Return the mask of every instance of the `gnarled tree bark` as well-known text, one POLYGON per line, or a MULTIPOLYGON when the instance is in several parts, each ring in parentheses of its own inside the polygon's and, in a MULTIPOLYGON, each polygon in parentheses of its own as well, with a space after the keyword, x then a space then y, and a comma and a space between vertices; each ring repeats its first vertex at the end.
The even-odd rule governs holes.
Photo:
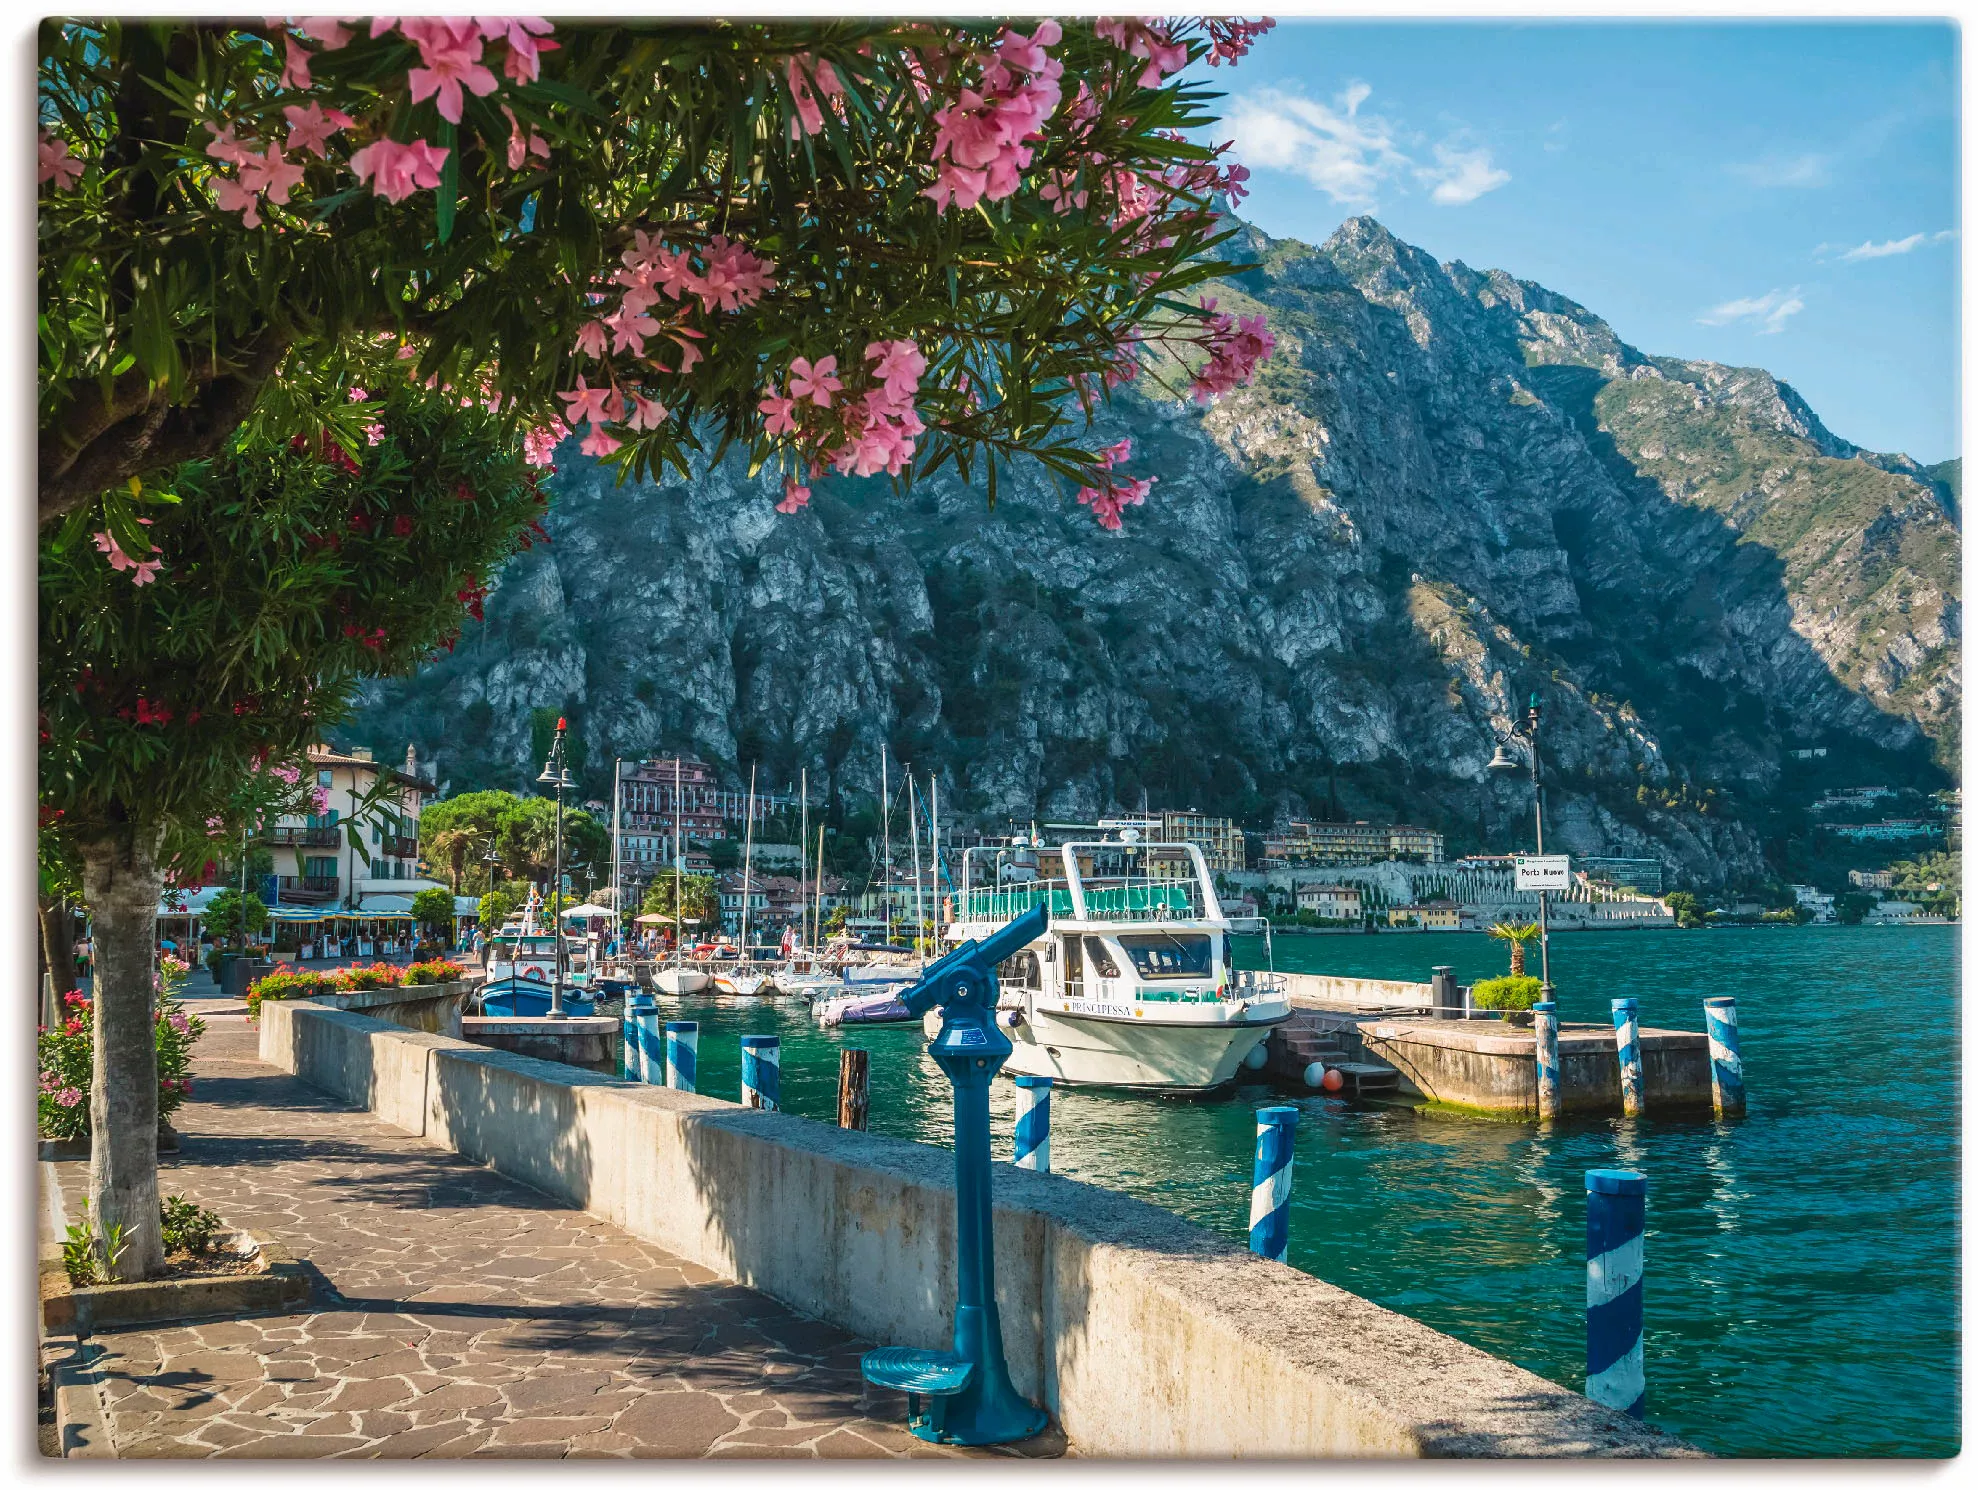
POLYGON ((91 1105, 92 1146, 88 1189, 92 1218, 102 1234, 121 1224, 127 1247, 111 1275, 117 1281, 135 1281, 161 1272, 164 1262, 157 1177, 158 1083, 154 1026, 156 917, 164 876, 155 859, 160 840, 156 830, 139 828, 96 838, 82 845, 85 897, 91 909, 95 943, 94 982, 95 1019, 91 1105))

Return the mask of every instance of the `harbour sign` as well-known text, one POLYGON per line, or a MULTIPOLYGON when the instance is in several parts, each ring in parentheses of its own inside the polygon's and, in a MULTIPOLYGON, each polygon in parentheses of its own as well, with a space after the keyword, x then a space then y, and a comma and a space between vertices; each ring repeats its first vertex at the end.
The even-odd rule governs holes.
POLYGON ((1514 857, 1515 874, 1514 887, 1518 890, 1566 890, 1570 888, 1569 855, 1519 855, 1514 857))

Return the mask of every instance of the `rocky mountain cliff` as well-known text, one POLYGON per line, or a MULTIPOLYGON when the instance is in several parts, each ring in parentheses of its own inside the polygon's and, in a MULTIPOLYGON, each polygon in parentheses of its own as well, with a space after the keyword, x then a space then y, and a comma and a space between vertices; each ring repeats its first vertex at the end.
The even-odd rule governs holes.
POLYGON ((822 481, 808 511, 784 518, 739 463, 625 487, 565 445, 547 546, 518 557, 451 657, 369 693, 345 735, 394 751, 410 738, 458 790, 531 776, 531 709, 568 711, 601 792, 610 758, 680 747, 780 783, 804 767, 831 792, 876 788, 880 745, 942 777, 943 806, 993 824, 1151 804, 1230 812, 1258 825, 1286 813, 1400 818, 1443 829, 1454 852, 1513 847, 1529 838, 1529 787, 1484 772, 1494 744, 1533 689, 1544 701, 1550 840, 1572 852, 1660 856, 1696 884, 1744 880, 1764 872, 1767 813, 1807 786, 1790 750, 1824 745, 1826 777, 1939 784, 1955 756, 1960 702, 1956 472, 1859 450, 1830 433, 1793 390, 1759 370, 1645 356, 1577 304, 1505 273, 1441 264, 1362 217, 1316 248, 1247 231, 1237 248, 1257 266, 1224 286, 1224 305, 1266 311, 1279 345, 1260 382, 1205 409, 1126 393, 1104 417, 1094 444, 1133 436, 1132 473, 1159 476, 1153 495, 1112 535, 1034 469, 1001 482, 996 509, 947 473, 899 498, 884 481, 822 481))

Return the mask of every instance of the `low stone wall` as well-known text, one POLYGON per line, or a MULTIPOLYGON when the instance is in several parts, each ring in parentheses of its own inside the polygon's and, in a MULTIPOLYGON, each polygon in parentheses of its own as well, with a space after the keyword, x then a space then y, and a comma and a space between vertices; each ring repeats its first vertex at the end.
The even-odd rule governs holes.
MULTIPOLYGON (((1433 1100, 1508 1116, 1537 1117, 1534 1032, 1495 1021, 1363 1020, 1357 1030, 1366 1053, 1397 1068, 1410 1088, 1433 1100)), ((1710 1108, 1712 1096, 1707 1040, 1701 1032, 1640 1029, 1646 1111, 1710 1108)), ((1618 1059, 1612 1026, 1575 1023, 1559 1030, 1562 1113, 1618 1113, 1621 1109, 1618 1059)))
POLYGON ((1285 979, 1293 1003, 1342 1008, 1426 1007, 1431 1004, 1431 984, 1425 983, 1291 973, 1279 975, 1285 979))
POLYGON ((616 1042, 622 1020, 607 1016, 569 1016, 554 1020, 545 1017, 465 1016, 460 1022, 459 1036, 474 1044, 492 1049, 616 1074, 616 1042))
MULTIPOLYGON (((1012 1375, 1019 1390, 1048 1407, 1080 1454, 1102 1456, 1662 1456, 1694 1453, 1686 1445, 1496 1358, 1286 1266, 1266 1261, 1169 1213, 1102 1188, 996 1165, 996 1281, 1012 1375)), ((956 1288, 952 1157, 945 1151, 394 1029, 370 1019, 302 1004, 267 1005, 260 1026, 261 1058, 381 1116, 806 1313, 883 1343, 946 1349, 956 1288)))

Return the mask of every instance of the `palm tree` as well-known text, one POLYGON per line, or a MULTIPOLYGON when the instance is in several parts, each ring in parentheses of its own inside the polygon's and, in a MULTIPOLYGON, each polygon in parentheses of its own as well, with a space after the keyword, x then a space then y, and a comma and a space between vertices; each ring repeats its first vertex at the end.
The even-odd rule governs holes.
POLYGON ((460 893, 467 851, 476 844, 479 835, 471 824, 461 823, 434 831, 428 836, 424 846, 429 859, 446 863, 453 892, 460 893))
POLYGON ((1497 923, 1490 926, 1488 934, 1509 944, 1510 976, 1521 977, 1525 975, 1525 944, 1539 936, 1539 927, 1534 923, 1497 923))

